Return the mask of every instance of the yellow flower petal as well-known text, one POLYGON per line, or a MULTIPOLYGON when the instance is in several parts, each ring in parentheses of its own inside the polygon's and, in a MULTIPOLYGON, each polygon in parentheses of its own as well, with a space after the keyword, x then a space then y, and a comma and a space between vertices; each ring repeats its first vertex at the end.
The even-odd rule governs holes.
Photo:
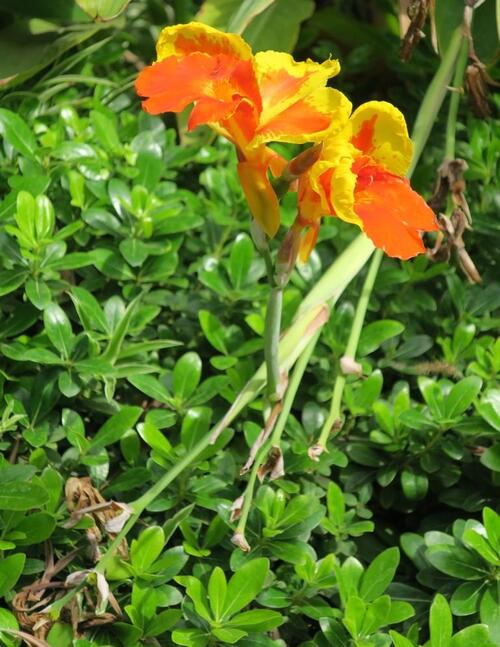
POLYGON ((343 128, 347 122, 352 108, 351 102, 339 91, 331 88, 319 87, 294 102, 271 118, 266 120, 264 109, 260 119, 258 128, 255 136, 251 142, 251 146, 257 146, 270 141, 294 143, 301 143, 321 141, 329 134, 337 132, 343 128))
POLYGON ((370 157, 376 162, 383 165, 389 171, 401 176, 405 175, 410 165, 413 152, 413 146, 408 134, 406 123, 403 115, 397 108, 388 102, 370 101, 357 108, 351 117, 349 125, 351 143, 359 150, 370 157))
POLYGON ((213 56, 222 54, 248 61, 252 58, 252 51, 250 47, 239 35, 226 33, 204 24, 196 22, 191 22, 187 24, 180 24, 164 28, 161 32, 156 46, 157 54, 157 60, 160 61, 172 55, 180 57, 195 52, 201 52, 213 56))

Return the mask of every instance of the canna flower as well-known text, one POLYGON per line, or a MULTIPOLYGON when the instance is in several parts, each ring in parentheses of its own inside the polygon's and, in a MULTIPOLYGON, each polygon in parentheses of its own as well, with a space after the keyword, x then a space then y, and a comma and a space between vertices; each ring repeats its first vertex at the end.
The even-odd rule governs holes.
POLYGON ((301 242, 301 259, 307 258, 317 239, 321 217, 325 215, 335 216, 359 226, 377 247, 381 248, 390 256, 407 259, 425 251, 420 232, 438 230, 438 225, 434 214, 420 195, 411 189, 409 182, 405 177, 412 159, 412 145, 403 115, 391 103, 372 101, 362 105, 353 113, 345 127, 339 132, 327 137, 324 142, 321 157, 299 180, 299 213, 295 227, 309 227, 301 242))
POLYGON ((269 178, 269 170, 275 176, 279 176, 287 162, 265 145, 271 141, 294 143, 318 142, 345 125, 351 110, 351 104, 342 93, 326 86, 328 79, 339 72, 340 66, 336 60, 329 60, 320 64, 312 61, 297 62, 289 54, 271 51, 253 54, 249 45, 238 35, 225 33, 200 23, 192 23, 164 28, 157 43, 157 61, 140 72, 136 85, 137 94, 144 98, 142 108, 149 113, 180 112, 193 103, 188 123, 189 131, 205 123, 235 144, 238 155, 238 174, 252 214, 269 236, 275 236, 280 224, 279 204, 269 178))

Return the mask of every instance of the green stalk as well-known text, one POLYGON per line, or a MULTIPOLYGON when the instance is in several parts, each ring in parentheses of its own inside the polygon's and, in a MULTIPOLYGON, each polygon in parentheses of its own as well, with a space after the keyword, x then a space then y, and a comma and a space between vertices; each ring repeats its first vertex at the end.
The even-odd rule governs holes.
POLYGON ((251 470, 245 491, 243 504, 238 524, 235 533, 240 534, 244 537, 246 525, 253 500, 254 489, 258 471, 265 459, 271 447, 279 445, 281 437, 290 413, 293 403, 304 373, 320 335, 320 329, 314 335, 298 359, 295 366, 288 385, 283 402, 283 407, 275 426, 271 437, 262 446, 259 450, 256 457, 251 470))
MULTIPOLYGON (((373 255, 357 306, 344 356, 345 357, 354 361, 366 313, 370 298, 376 278, 383 256, 383 250, 377 249, 373 255)), ((320 452, 325 449, 327 441, 332 430, 337 422, 341 420, 341 403, 346 380, 345 374, 339 371, 335 380, 330 410, 328 417, 325 422, 316 446, 320 452)))
POLYGON ((446 131, 445 159, 450 160, 455 159, 455 146, 457 118, 464 75, 468 59, 469 43, 465 35, 462 38, 461 46, 456 65, 453 80, 453 90, 451 94, 449 108, 446 131))
POLYGON ((267 394, 270 402, 276 402, 281 399, 279 393, 280 378, 279 355, 279 342, 281 327, 282 308, 283 298, 283 286, 276 286, 271 288, 267 304, 265 323, 264 342, 264 355, 267 371, 267 394))
MULTIPOLYGON (((373 251, 373 244, 364 236, 360 234, 335 261, 305 298, 291 326, 284 334, 279 343, 279 366, 281 372, 288 372, 303 352, 314 336, 319 333, 327 318, 323 313, 338 299, 346 287, 362 268, 373 251)), ((266 384, 266 367, 263 363, 238 395, 233 404, 216 426, 150 488, 139 498, 131 504, 133 511, 132 515, 101 558, 95 570, 100 573, 104 572, 119 545, 133 527, 144 510, 181 472, 192 464, 209 445, 214 443, 222 431, 227 428, 245 407, 254 400, 266 384)))
POLYGON ((414 170, 429 136, 445 97, 462 43, 463 35, 463 27, 461 26, 454 31, 447 50, 435 75, 428 88, 419 110, 414 126, 412 137, 414 145, 414 154, 411 166, 408 175, 410 178, 414 170))
MULTIPOLYGON (((467 59, 468 45, 462 25, 453 34, 451 41, 438 69, 426 92, 415 121, 412 137, 414 150, 412 162, 407 175, 410 179, 418 162, 444 100, 452 74, 455 69, 454 82, 455 86, 461 85, 467 59)), ((382 250, 377 250, 373 257, 357 307, 345 354, 348 358, 355 359, 359 338, 363 324, 369 299, 383 255, 382 250)), ((317 443, 310 451, 311 457, 318 456, 326 447, 327 440, 335 423, 341 419, 341 406, 346 377, 340 372, 335 379, 329 415, 324 425, 317 443)), ((456 123, 459 99, 458 93, 453 93, 451 98, 450 113, 448 119, 446 145, 447 151, 452 150, 454 157, 454 150, 456 123), (453 136, 453 149, 448 148, 450 136, 453 136)))

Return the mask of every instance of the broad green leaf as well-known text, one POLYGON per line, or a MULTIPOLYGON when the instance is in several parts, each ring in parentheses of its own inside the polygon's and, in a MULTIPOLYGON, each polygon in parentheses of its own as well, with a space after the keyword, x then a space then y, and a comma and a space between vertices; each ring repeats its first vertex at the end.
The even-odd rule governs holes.
POLYGON ((494 643, 489 641, 489 635, 488 626, 485 624, 476 624, 464 628, 453 636, 451 642, 451 647, 470 647, 474 646, 489 647, 494 647, 494 643))
POLYGON ((345 512, 345 504, 342 491, 338 485, 332 481, 329 482, 327 493, 327 506, 330 519, 339 527, 343 525, 345 512))
POLYGON ((498 580, 491 583, 489 587, 486 590, 481 600, 479 609, 481 622, 488 626, 491 640, 495 641, 495 644, 498 644, 498 638, 500 635, 500 583, 498 580))
POLYGON ((393 578, 399 563, 399 551, 397 547, 393 547, 387 549, 375 557, 362 576, 359 589, 359 596, 368 602, 372 601, 383 594, 389 585, 393 578))
POLYGON ((138 425, 138 432, 142 439, 155 451, 165 458, 173 458, 172 446, 165 436, 162 433, 150 420, 146 420, 143 424, 138 425))
POLYGON ((143 412, 142 407, 130 406, 126 405, 121 408, 119 412, 115 414, 104 423, 97 432, 91 441, 91 448, 105 447, 118 441, 122 436, 127 431, 133 427, 143 412))
POLYGON ((164 385, 156 378, 150 375, 136 375, 127 378, 129 382, 139 390, 150 398, 157 401, 170 406, 173 406, 174 401, 172 396, 164 385))
POLYGON ((130 557, 131 563, 134 568, 139 574, 147 572, 149 568, 156 560, 162 552, 165 542, 165 537, 162 528, 158 526, 150 526, 141 532, 138 538, 133 540, 130 549, 130 557))
POLYGON ((494 565, 500 565, 500 555, 493 549, 488 540, 472 528, 468 528, 464 532, 462 540, 466 545, 473 549, 484 559, 494 565))
POLYGON ((269 569, 269 561, 264 558, 257 558, 248 562, 237 571, 231 578, 228 584, 226 596, 226 602, 223 613, 222 618, 226 619, 230 618, 256 598, 262 589, 269 569))
POLYGON ((49 496, 45 489, 34 483, 15 481, 7 481, 2 483, 0 490, 0 510, 5 510, 22 511, 41 507, 49 501, 49 496))
POLYGON ((275 611, 264 609, 253 609, 233 616, 224 626, 231 627, 250 632, 264 632, 269 631, 283 624, 284 620, 283 616, 279 613, 275 611))
POLYGON ((478 394, 482 385, 482 380, 476 376, 470 376, 461 380, 456 384, 452 388, 445 400, 444 414, 449 420, 459 416, 467 410, 478 394))
POLYGON ((223 570, 217 566, 212 572, 208 584, 208 594, 210 605, 214 618, 218 621, 221 617, 223 612, 226 596, 227 583, 223 570))
POLYGON ((213 628, 212 633, 215 637, 222 641, 226 644, 234 644, 238 642, 247 635, 247 632, 232 628, 226 627, 219 628, 213 628))
POLYGON ((214 622, 210 611, 208 598, 206 590, 202 583, 195 576, 179 576, 174 579, 180 584, 186 588, 186 592, 193 602, 196 612, 200 617, 209 622, 214 622))
POLYGON ((10 145, 22 155, 34 160, 38 148, 35 136, 29 126, 19 114, 10 110, 4 108, 0 108, 0 133, 10 145))
POLYGON ((389 634, 392 640, 394 647, 415 647, 414 643, 404 636, 396 631, 390 630, 389 634))
POLYGON ((71 324, 64 310, 58 305, 54 303, 50 303, 44 311, 43 317, 44 321, 45 329, 49 338, 53 345, 61 354, 66 360, 70 357, 74 344, 74 339, 71 324))
POLYGON ((458 587, 454 592, 450 600, 450 606, 452 611, 455 616, 465 616, 470 615, 476 612, 480 598, 479 597, 484 588, 484 582, 465 582, 458 587))
POLYGON ((381 320, 369 324, 364 327, 361 334, 358 346, 358 356, 362 357, 370 354, 379 348, 382 343, 402 333, 404 329, 404 325, 397 321, 391 320, 381 320))
POLYGON ((108 332, 108 325, 101 306, 93 294, 84 288, 77 286, 73 286, 69 294, 73 302, 78 315, 83 326, 87 330, 98 330, 101 332, 108 332))
POLYGON ((452 545, 439 544, 429 547, 426 551, 426 557, 431 564, 440 571, 450 576, 465 580, 476 580, 483 579, 486 575, 486 571, 484 563, 476 554, 461 547, 452 545))
POLYGON ((489 541, 495 550, 500 554, 500 516, 492 509, 486 506, 483 510, 483 521, 489 541))
POLYGON ((442 58, 443 57, 450 43, 454 30, 462 24, 464 16, 464 3, 460 0, 435 0, 435 5, 434 12, 439 52, 442 58))
POLYGON ((289 0, 275 0, 270 6, 257 16, 253 20, 243 32, 243 36, 256 52, 272 49, 279 51, 292 52, 297 42, 301 23, 312 15, 314 10, 314 3, 310 0, 294 0, 293 11, 290 11, 290 5, 289 0))
POLYGON ((414 501, 422 499, 426 496, 428 489, 428 478, 425 474, 417 473, 411 469, 404 469, 401 473, 401 486, 406 497, 410 500, 414 501))
POLYGON ((500 443, 497 443, 489 447, 482 453, 479 461, 489 469, 495 472, 500 472, 500 443))
POLYGON ((176 363, 173 371, 172 380, 173 390, 175 397, 183 401, 187 400, 194 392, 199 383, 201 378, 202 364, 200 357, 196 352, 188 352, 181 357, 176 363))
POLYGON ((112 20, 120 15, 126 8, 130 1, 131 0, 76 0, 81 9, 94 20, 99 22, 112 20))
POLYGON ((227 31, 241 34, 254 18, 271 5, 272 5, 275 0, 243 0, 239 5, 235 13, 231 17, 227 25, 227 31))
POLYGON ((199 629, 181 629, 173 631, 172 635, 172 639, 175 644, 187 647, 205 647, 209 641, 209 635, 205 632, 199 629))
POLYGON ((245 284, 250 268, 253 259, 254 251, 253 243, 247 234, 239 234, 232 244, 229 262, 229 272, 232 284, 234 288, 239 289, 245 284))
POLYGON ((429 622, 430 632, 430 647, 450 647, 452 634, 452 616, 451 611, 445 597, 438 593, 433 600, 430 610, 429 622))
POLYGON ((0 560, 0 597, 3 597, 13 589, 22 573, 24 567, 26 556, 22 553, 17 553, 0 560))

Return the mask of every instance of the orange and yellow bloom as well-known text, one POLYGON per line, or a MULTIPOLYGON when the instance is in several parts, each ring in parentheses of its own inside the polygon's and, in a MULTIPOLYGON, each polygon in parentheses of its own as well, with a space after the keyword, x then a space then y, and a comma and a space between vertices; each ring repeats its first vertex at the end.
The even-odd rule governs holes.
POLYGON ((136 85, 137 92, 143 99, 143 109, 150 113, 179 112, 193 104, 187 127, 191 130, 204 123, 235 144, 238 156, 238 174, 251 211, 255 219, 270 237, 275 236, 280 224, 280 206, 269 175, 277 177, 283 173, 287 162, 268 146, 269 142, 306 143, 324 142, 320 157, 298 179, 298 214, 294 229, 295 236, 302 232, 301 257, 306 259, 316 241, 322 216, 334 216, 357 225, 388 255, 406 259, 425 251, 420 233, 438 229, 434 214, 405 178, 412 158, 412 146, 403 115, 390 103, 373 101, 363 104, 351 115, 352 104, 342 93, 325 85, 340 70, 337 60, 296 62, 290 54, 272 51, 254 53, 239 35, 224 33, 198 22, 164 28, 157 43, 157 61, 140 72, 136 85))
POLYGON ((337 61, 329 60, 321 64, 312 61, 296 62, 289 54, 271 51, 252 54, 251 49, 239 35, 224 33, 200 23, 194 23, 164 28, 157 43, 157 61, 143 70, 137 79, 136 88, 139 95, 144 98, 143 107, 148 113, 178 112, 194 103, 188 122, 189 130, 205 123, 234 143, 238 151, 238 173, 252 213, 268 235, 274 236, 280 224, 278 200, 269 181, 268 172, 278 175, 286 162, 265 145, 269 142, 307 143, 321 141, 327 134, 343 128, 351 109, 351 104, 342 93, 326 86, 328 79, 339 72, 340 67, 337 61))
POLYGON ((354 112, 345 126, 340 132, 326 138, 321 157, 299 180, 299 207, 298 226, 308 226, 309 230, 304 238, 301 251, 302 257, 306 258, 316 241, 321 217, 325 215, 332 215, 359 226, 377 247, 381 248, 390 256, 407 259, 425 251, 420 232, 438 230, 438 225, 434 214, 419 194, 412 190, 405 176, 412 160, 412 145, 403 115, 392 105, 385 102, 372 101, 362 105, 354 112))

